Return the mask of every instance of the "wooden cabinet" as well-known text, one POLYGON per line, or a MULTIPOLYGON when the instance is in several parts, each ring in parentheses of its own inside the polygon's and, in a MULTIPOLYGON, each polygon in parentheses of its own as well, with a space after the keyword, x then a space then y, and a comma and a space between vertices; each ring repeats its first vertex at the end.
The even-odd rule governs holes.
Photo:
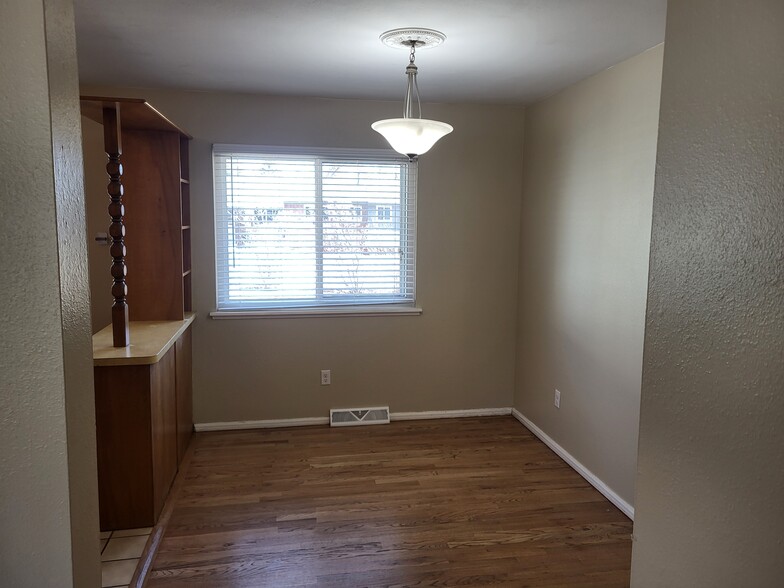
POLYGON ((101 530, 108 530, 152 526, 156 523, 193 431, 191 357, 192 337, 190 192, 188 154, 190 136, 142 99, 82 96, 82 114, 104 125, 104 147, 107 154, 109 233, 111 237, 112 324, 93 336, 100 514, 101 530))
POLYGON ((119 350, 111 345, 111 326, 94 335, 94 367, 99 486, 99 502, 101 530, 110 530, 151 526, 156 523, 191 436, 193 427, 191 401, 191 313, 182 321, 131 322, 130 334, 137 342, 132 349, 119 350))
POLYGON ((176 352, 175 356, 176 366, 177 429, 176 433, 178 462, 181 461, 189 444, 193 431, 192 390, 192 339, 191 330, 187 329, 176 342, 176 352))

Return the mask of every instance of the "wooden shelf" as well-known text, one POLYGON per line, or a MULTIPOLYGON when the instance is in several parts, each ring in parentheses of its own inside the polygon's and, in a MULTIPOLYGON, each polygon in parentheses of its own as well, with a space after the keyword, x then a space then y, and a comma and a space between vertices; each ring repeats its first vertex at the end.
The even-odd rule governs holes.
POLYGON ((182 267, 183 275, 191 270, 191 247, 190 228, 185 226, 182 230, 182 267))
POLYGON ((180 188, 181 212, 181 225, 184 227, 191 225, 190 204, 190 183, 181 183, 180 188))
POLYGON ((182 296, 184 313, 192 311, 191 245, 191 222, 189 156, 189 137, 181 135, 180 140, 180 219, 182 239, 182 296))
POLYGON ((175 132, 188 139, 193 139, 190 135, 172 122, 143 99, 110 97, 81 96, 81 111, 83 115, 103 125, 103 109, 119 107, 122 126, 125 129, 162 131, 175 132))
POLYGON ((184 133, 183 133, 180 140, 180 178, 188 182, 190 178, 189 169, 189 141, 192 137, 184 133))
POLYGON ((193 310, 192 303, 192 278, 190 270, 182 279, 183 281, 183 292, 184 310, 187 314, 193 310))
MULTIPOLYGON (((121 184, 127 199, 124 216, 112 221, 128 228, 124 238, 127 253, 121 264, 127 263, 128 271, 123 283, 127 284, 127 315, 123 322, 134 321, 181 320, 186 306, 191 307, 190 302, 185 300, 185 286, 182 273, 191 267, 189 151, 190 136, 143 99, 109 97, 81 96, 82 114, 103 124, 105 132, 114 130, 121 150, 116 154, 123 171, 115 180, 121 184), (116 130, 107 125, 106 120, 115 120, 116 130)), ((119 342, 116 337, 115 344, 127 344, 127 337, 119 342)))

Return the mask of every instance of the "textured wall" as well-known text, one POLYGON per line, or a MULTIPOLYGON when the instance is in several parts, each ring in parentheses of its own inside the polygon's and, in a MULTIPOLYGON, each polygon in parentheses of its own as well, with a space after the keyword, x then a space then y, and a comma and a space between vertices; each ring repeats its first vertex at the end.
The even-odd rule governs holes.
POLYGON ((626 501, 633 503, 648 256, 662 54, 659 46, 581 82, 527 109, 520 250, 519 315, 515 406, 626 501), (554 407, 554 389, 562 391, 560 410, 554 407))
POLYGON ((767 0, 751 3, 736 0, 694 0, 690 2, 670 2, 666 36, 642 392, 637 510, 631 584, 640 587, 781 587, 784 576, 784 362, 784 60, 784 2, 767 0))
POLYGON ((107 234, 110 222, 107 209, 109 201, 107 193, 108 178, 106 168, 107 157, 103 149, 103 125, 82 116, 84 172, 85 193, 89 203, 86 210, 88 228, 87 243, 90 261, 89 268, 90 299, 92 322, 92 331, 96 332, 111 323, 111 308, 114 300, 111 291, 113 280, 110 273, 112 263, 108 245, 101 245, 94 240, 97 233, 107 234))
MULTIPOLYGON (((420 160, 418 202, 417 299, 425 314, 413 317, 346 317, 215 321, 206 316, 215 308, 214 243, 211 144, 218 143, 384 148, 384 140, 368 127, 375 120, 395 115, 401 104, 386 102, 281 98, 245 95, 89 88, 89 93, 143 96, 195 137, 191 147, 194 306, 199 315, 194 331, 195 420, 201 422, 327 416, 329 407, 389 404, 393 411, 460 409, 510 406, 513 392, 518 239, 524 109, 511 106, 424 105, 426 116, 450 122, 457 129, 420 160), (319 386, 319 370, 332 369, 332 386, 319 386)), ((88 206, 105 210, 105 195, 88 193, 88 206)), ((128 284, 131 304, 134 268, 129 267, 128 284)), ((108 272, 105 259, 92 260, 108 272)), ((88 186, 106 184, 89 178, 88 186)), ((85 145, 85 152, 96 152, 95 146, 85 145)), ((105 283, 94 296, 104 296, 105 283)))
POLYGON ((74 586, 96 586, 101 577, 95 545, 95 535, 99 525, 98 510, 96 443, 89 288, 82 150, 73 7, 71 0, 45 0, 45 13, 55 189, 65 388, 72 548, 74 586))
POLYGON ((3 90, 0 96, 0 292, 0 469, 0 580, 4 586, 97 586, 100 578, 96 538, 98 529, 91 357, 87 308, 86 266, 74 33, 70 1, 52 0, 35 3, 13 0, 4 3, 0 20, 0 78, 3 90))

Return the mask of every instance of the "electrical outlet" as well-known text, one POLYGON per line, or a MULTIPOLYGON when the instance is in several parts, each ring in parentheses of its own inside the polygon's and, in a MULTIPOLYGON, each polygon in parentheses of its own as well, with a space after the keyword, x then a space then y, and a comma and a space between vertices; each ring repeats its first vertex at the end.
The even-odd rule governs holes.
POLYGON ((327 369, 323 369, 325 370, 321 370, 321 385, 330 385, 331 383, 331 370, 327 369))
POLYGON ((560 408, 561 392, 557 389, 555 389, 554 398, 554 404, 556 408, 560 408))

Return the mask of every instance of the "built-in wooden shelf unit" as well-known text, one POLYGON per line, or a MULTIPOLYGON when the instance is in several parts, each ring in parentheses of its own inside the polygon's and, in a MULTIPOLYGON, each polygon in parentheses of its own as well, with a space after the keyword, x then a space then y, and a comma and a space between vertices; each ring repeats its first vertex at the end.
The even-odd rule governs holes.
POLYGON ((93 335, 93 349, 100 523, 102 531, 155 525, 193 432, 192 401, 192 340, 190 188, 189 173, 189 135, 142 99, 85 96, 81 100, 82 115, 103 124, 107 165, 113 287, 112 325, 93 335))
POLYGON ((129 344, 127 321, 183 320, 185 313, 192 309, 190 275, 191 263, 189 151, 190 135, 173 123, 143 99, 108 97, 82 96, 81 101, 82 114, 104 125, 105 147, 110 160, 107 169, 110 176, 109 188, 114 286, 113 328, 116 347, 129 344))

